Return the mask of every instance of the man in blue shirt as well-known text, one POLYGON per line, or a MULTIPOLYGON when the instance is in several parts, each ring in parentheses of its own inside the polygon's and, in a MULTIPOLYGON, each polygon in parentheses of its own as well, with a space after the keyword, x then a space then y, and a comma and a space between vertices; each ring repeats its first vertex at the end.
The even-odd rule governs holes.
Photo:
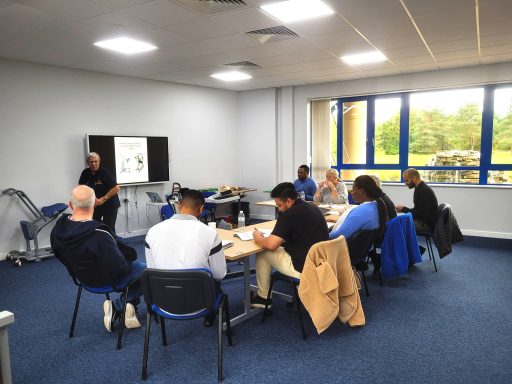
POLYGON ((294 187, 298 193, 303 192, 305 193, 305 197, 306 201, 313 201, 313 196, 317 189, 317 184, 313 179, 309 177, 309 167, 306 165, 301 165, 298 169, 298 178, 294 182, 294 187))

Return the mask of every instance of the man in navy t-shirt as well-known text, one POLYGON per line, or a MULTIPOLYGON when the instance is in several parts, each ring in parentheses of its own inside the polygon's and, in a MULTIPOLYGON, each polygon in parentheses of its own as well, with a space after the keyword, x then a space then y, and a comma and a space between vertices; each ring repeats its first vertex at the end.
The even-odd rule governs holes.
POLYGON ((288 181, 277 185, 271 192, 271 196, 275 201, 279 214, 276 224, 270 236, 265 237, 256 229, 252 235, 256 243, 266 250, 256 255, 256 271, 258 287, 258 294, 251 299, 251 307, 264 307, 270 284, 270 276, 273 268, 285 275, 293 277, 300 278, 307 254, 311 246, 318 242, 328 240, 329 234, 325 218, 316 205, 307 203, 298 198, 294 185, 288 181))
POLYGON ((94 190, 96 198, 93 217, 93 220, 107 224, 115 234, 115 225, 117 217, 117 211, 120 206, 120 202, 118 197, 118 193, 120 189, 114 177, 104 168, 100 167, 100 155, 92 151, 87 157, 87 163, 88 167, 82 171, 78 184, 88 186, 94 190))

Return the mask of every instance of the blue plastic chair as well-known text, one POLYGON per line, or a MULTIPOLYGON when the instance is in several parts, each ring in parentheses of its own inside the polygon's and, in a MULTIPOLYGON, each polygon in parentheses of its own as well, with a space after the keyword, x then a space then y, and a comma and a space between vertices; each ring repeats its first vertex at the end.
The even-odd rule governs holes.
MULTIPOLYGON (((206 223, 209 222, 214 222, 215 220, 215 212, 216 204, 210 203, 205 203, 204 208, 201 214, 200 219, 202 221, 206 223)), ((206 198, 216 194, 216 192, 208 191, 204 191, 202 192, 201 192, 204 198, 206 198)))
POLYGON ((161 207, 160 212, 161 221, 163 221, 171 218, 175 213, 171 206, 169 205, 165 205, 161 207))
POLYGON ((218 313, 218 382, 223 381, 222 366, 222 350, 223 316, 225 316, 226 330, 229 345, 232 346, 232 337, 228 298, 226 294, 222 293, 216 294, 213 277, 209 269, 202 269, 176 270, 167 270, 147 269, 142 273, 141 282, 147 309, 146 328, 144 346, 142 374, 142 380, 146 380, 150 334, 151 318, 153 316, 160 321, 163 345, 167 347, 167 341, 165 327, 165 319, 180 320, 188 320, 200 318, 215 311, 218 313))

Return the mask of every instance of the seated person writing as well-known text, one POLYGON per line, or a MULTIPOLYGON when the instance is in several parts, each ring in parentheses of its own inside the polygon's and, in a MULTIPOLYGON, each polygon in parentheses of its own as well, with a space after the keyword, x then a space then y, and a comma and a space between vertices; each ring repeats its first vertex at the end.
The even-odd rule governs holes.
MULTIPOLYGON (((183 194, 178 206, 178 212, 169 219, 155 225, 148 231, 145 241, 145 251, 148 268, 163 269, 185 269, 206 268, 210 270, 213 276, 217 293, 221 292, 220 282, 226 274, 226 263, 221 240, 215 230, 199 221, 205 202, 203 195, 197 190, 187 189, 183 194)), ((205 316, 204 325, 209 326, 213 325, 215 313, 205 316)))
MULTIPOLYGON (((87 273, 93 275, 105 273, 112 277, 115 286, 124 286, 129 282, 140 277, 147 265, 136 259, 136 251, 130 247, 118 241, 111 227, 93 220, 93 215, 96 199, 94 189, 84 185, 79 185, 73 189, 69 205, 73 213, 61 215, 51 233, 51 244, 54 254, 66 267, 72 276, 74 275, 71 267, 75 262, 88 263, 92 264, 97 263, 102 266, 102 271, 87 271, 87 273)), ((136 306, 139 302, 142 295, 140 280, 130 285, 128 293, 125 317, 125 324, 127 328, 137 328, 142 326, 136 316, 136 306)), ((107 299, 104 303, 104 324, 107 330, 111 332, 113 324, 120 317, 123 304, 123 296, 112 301, 107 299)))
POLYGON ((385 224, 388 220, 386 205, 382 199, 383 192, 376 184, 374 180, 369 175, 363 175, 356 178, 353 184, 352 193, 353 199, 361 204, 352 208, 346 217, 342 215, 329 235, 329 239, 333 239, 342 235, 347 239, 355 233, 361 230, 368 230, 379 229, 379 232, 384 232, 385 228, 385 224))
MULTIPOLYGON (((267 251, 256 254, 256 272, 258 288, 258 292, 251 300, 251 307, 264 307, 270 286, 270 278, 273 268, 283 274, 291 277, 300 278, 309 249, 314 244, 328 239, 328 231, 326 222, 321 212, 317 207, 298 198, 294 185, 288 181, 277 185, 271 192, 271 196, 275 201, 279 214, 276 224, 270 236, 266 237, 259 231, 255 229, 253 236, 255 242, 267 251)), ((272 302, 268 302, 269 308, 272 302)))
POLYGON ((326 171, 326 179, 322 181, 318 184, 318 188, 314 195, 313 200, 321 204, 348 204, 348 193, 347 188, 343 182, 339 177, 338 170, 331 168, 326 171))

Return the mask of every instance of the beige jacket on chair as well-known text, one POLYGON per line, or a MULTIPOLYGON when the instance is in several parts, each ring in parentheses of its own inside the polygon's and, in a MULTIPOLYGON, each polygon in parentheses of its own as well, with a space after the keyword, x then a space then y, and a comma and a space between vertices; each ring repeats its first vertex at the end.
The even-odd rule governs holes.
POLYGON ((309 250, 301 276, 299 288, 299 295, 302 302, 309 313, 319 334, 327 329, 337 316, 341 322, 346 323, 353 327, 365 325, 365 318, 360 298, 356 277, 351 264, 347 245, 345 237, 341 236, 336 239, 315 244, 309 250))

